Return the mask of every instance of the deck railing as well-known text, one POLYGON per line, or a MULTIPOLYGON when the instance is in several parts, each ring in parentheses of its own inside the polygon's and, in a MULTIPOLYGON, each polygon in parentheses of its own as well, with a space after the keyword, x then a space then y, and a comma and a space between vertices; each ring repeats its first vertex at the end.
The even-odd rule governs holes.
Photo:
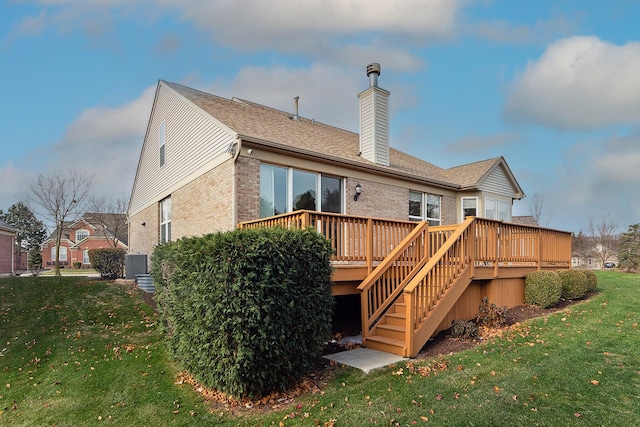
POLYGON ((459 285, 466 286, 471 281, 475 266, 485 266, 504 267, 526 265, 539 269, 547 266, 570 267, 571 237, 570 233, 491 220, 469 217, 451 234, 449 238, 416 274, 403 290, 406 307, 405 344, 409 355, 416 354, 429 337, 437 325, 426 325, 425 321, 437 304, 457 281, 465 281, 459 285))
POLYGON ((290 228, 299 228, 312 227, 331 241, 334 251, 331 261, 335 263, 356 264, 366 265, 369 273, 373 270, 374 265, 385 259, 390 252, 396 248, 415 227, 419 223, 408 221, 402 221, 383 219, 302 210, 294 212, 257 220, 240 223, 237 227, 244 228, 269 227, 280 226, 290 228))

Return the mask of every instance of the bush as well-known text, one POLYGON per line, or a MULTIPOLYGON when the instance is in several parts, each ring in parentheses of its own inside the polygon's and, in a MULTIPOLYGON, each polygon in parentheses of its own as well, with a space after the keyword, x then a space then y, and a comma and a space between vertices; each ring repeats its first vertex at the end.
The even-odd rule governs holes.
POLYGON ((541 271, 530 272, 525 279, 525 286, 524 303, 538 306, 542 308, 548 308, 553 306, 558 303, 562 295, 562 282, 557 272, 553 271, 541 271))
POLYGON ((125 256, 125 252, 123 249, 111 248, 103 248, 101 249, 90 249, 88 252, 90 262, 93 268, 97 270, 101 275, 101 277, 110 280, 122 277, 124 266, 125 256))
POLYGON ((479 329, 476 323, 468 321, 460 320, 452 320, 451 336, 455 338, 459 338, 469 340, 478 338, 479 334, 479 329))
POLYGON ((588 292, 593 291, 595 291, 597 287, 597 283, 598 279, 596 273, 593 271, 589 270, 585 270, 584 273, 586 275, 587 281, 587 290, 588 292))
POLYGON ((280 228, 265 229, 244 229, 192 238, 185 238, 156 247, 151 260, 151 271, 156 287, 156 299, 161 316, 163 333, 175 358, 202 384, 239 398, 263 396, 273 391, 284 390, 312 369, 331 333, 331 318, 334 302, 331 290, 330 242, 313 230, 288 230, 280 228))
POLYGON ((73 268, 76 269, 80 269, 82 267, 82 263, 80 262, 73 262, 73 268))
POLYGON ((570 300, 583 298, 587 291, 587 278, 583 270, 559 270, 558 273, 562 282, 562 298, 568 299, 570 300))
POLYGON ((486 296, 482 299, 482 303, 479 308, 479 313, 476 320, 477 324, 481 326, 494 327, 500 327, 506 323, 507 306, 499 307, 492 303, 490 305, 486 296))

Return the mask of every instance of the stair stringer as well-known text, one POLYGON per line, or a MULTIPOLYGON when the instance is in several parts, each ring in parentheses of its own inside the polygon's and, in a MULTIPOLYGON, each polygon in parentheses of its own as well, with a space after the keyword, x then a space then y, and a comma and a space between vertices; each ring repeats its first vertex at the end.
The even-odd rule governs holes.
MULTIPOLYGON (((405 352, 404 357, 415 357, 431 337, 441 323, 446 317, 472 281, 471 269, 468 264, 460 273, 451 286, 447 289, 442 297, 437 301, 435 305, 427 314, 420 324, 410 330, 406 335, 410 342, 405 344, 405 352)), ((405 294, 405 302, 407 305, 407 310, 412 310, 411 305, 407 300, 411 298, 410 295, 405 294)), ((412 316, 408 315, 407 325, 410 326, 412 316)))

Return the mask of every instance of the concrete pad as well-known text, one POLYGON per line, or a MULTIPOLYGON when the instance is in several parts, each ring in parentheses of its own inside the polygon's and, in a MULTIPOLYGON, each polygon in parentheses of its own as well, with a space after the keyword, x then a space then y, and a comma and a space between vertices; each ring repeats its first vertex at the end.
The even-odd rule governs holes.
POLYGON ((373 370, 383 368, 396 363, 408 360, 409 359, 393 354, 367 348, 358 348, 324 356, 323 357, 335 362, 362 370, 364 373, 368 373, 373 370))

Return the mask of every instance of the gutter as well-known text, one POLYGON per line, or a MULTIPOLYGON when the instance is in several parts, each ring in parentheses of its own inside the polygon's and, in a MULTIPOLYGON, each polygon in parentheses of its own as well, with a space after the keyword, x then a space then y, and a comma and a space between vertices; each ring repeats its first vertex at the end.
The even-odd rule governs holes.
POLYGON ((443 181, 421 177, 416 175, 399 172, 375 165, 368 165, 352 161, 337 157, 320 155, 312 151, 300 149, 294 149, 289 146, 254 137, 238 134, 237 139, 271 148, 274 151, 287 154, 295 153, 307 159, 313 160, 336 165, 345 166, 362 171, 368 172, 372 172, 394 178, 400 178, 422 184, 428 184, 447 189, 459 191, 463 188, 460 185, 448 183, 443 181))

